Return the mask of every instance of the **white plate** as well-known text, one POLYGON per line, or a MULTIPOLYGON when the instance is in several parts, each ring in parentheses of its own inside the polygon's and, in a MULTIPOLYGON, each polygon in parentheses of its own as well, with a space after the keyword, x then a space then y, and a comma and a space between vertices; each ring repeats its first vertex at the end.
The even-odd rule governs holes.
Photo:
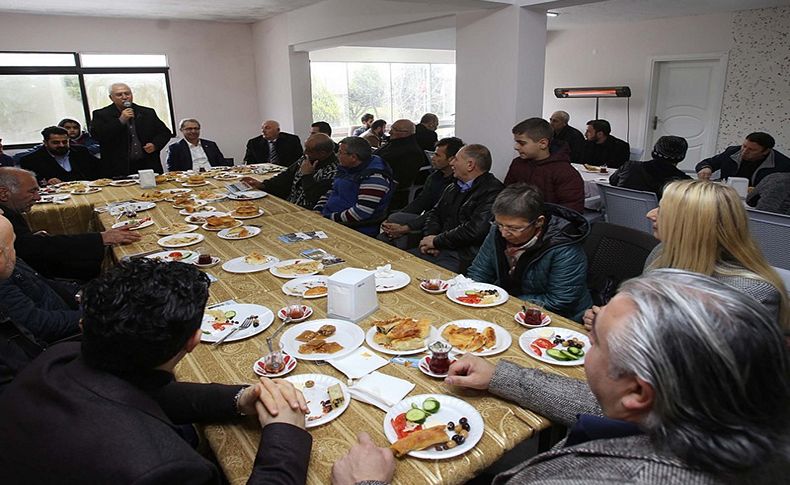
POLYGON ((205 219, 212 216, 218 216, 216 217, 225 216, 229 214, 225 212, 211 211, 199 211, 191 214, 184 218, 185 222, 192 224, 201 224, 205 223, 205 219))
POLYGON ((365 339, 364 331, 357 325, 351 322, 335 319, 319 319, 290 326, 280 337, 280 342, 283 349, 298 359, 314 361, 340 358, 351 353, 363 343, 365 339), (304 354, 299 352, 299 348, 304 342, 297 341, 296 337, 306 330, 317 331, 323 324, 330 324, 335 326, 336 330, 335 334, 325 339, 330 342, 337 342, 344 348, 334 354, 304 354))
POLYGON ((181 251, 175 251, 169 250, 167 251, 163 251, 152 254, 146 256, 146 258, 159 260, 164 262, 168 262, 177 261, 190 264, 195 262, 199 256, 198 252, 185 250, 181 251), (180 253, 182 256, 176 259, 170 256, 170 255, 174 253, 180 253))
POLYGON ((201 264, 196 261, 194 265, 200 268, 210 268, 218 264, 221 260, 221 258, 212 255, 212 259, 211 263, 205 264, 201 264))
MULTIPOLYGON (((130 224, 134 222, 139 219, 130 219, 128 220, 119 222, 112 225, 111 228, 115 229, 116 228, 120 228, 129 226, 130 224)), ((137 230, 148 227, 154 224, 153 220, 149 218, 150 219, 134 227, 131 227, 130 230, 137 230)))
POLYGON ((219 180, 234 180, 238 179, 242 177, 242 176, 243 175, 230 172, 221 172, 214 175, 214 179, 219 180))
POLYGON ((301 296, 307 299, 314 299, 326 297, 327 293, 321 295, 305 296, 304 292, 311 288, 319 286, 327 286, 328 276, 307 276, 295 278, 282 285, 282 290, 286 295, 297 296, 301 296))
POLYGON ((406 286, 412 281, 408 274, 401 271, 394 270, 390 270, 388 276, 382 277, 375 275, 376 289, 377 292, 385 292, 398 290, 406 286))
MULTIPOLYGON (((509 332, 502 327, 494 323, 480 320, 464 319, 466 320, 458 320, 446 323, 439 328, 438 333, 441 335, 445 328, 451 324, 457 325, 458 327, 467 328, 471 327, 476 329, 480 332, 487 327, 494 328, 496 339, 496 346, 483 351, 471 352, 472 355, 485 356, 496 355, 508 349, 512 343, 512 338, 509 332)), ((458 354, 464 354, 466 352, 453 346, 453 351, 458 354)))
POLYGON ((258 208, 258 213, 253 215, 237 215, 235 210, 234 210, 230 212, 231 216, 237 219, 243 220, 256 218, 261 216, 264 214, 264 210, 262 208, 258 208))
MULTIPOLYGON (((314 313, 311 307, 304 305, 302 305, 303 316, 300 318, 291 320, 291 323, 299 323, 304 321, 308 319, 314 313)), ((277 311, 277 315, 281 320, 285 320, 286 316, 286 307, 284 307, 277 311)))
POLYGON ((548 325, 551 321, 551 317, 546 313, 541 312, 542 318, 542 322, 538 325, 529 325, 525 324, 523 319, 524 317, 524 312, 519 310, 514 316, 514 320, 521 325, 528 328, 533 328, 542 327, 548 325))
POLYGON ((151 209, 157 206, 155 202, 128 202, 130 203, 120 204, 112 207, 108 211, 110 215, 116 216, 121 213, 129 210, 133 210, 136 212, 140 212, 151 209))
POLYGON ((208 202, 214 202, 222 200, 226 198, 226 194, 217 191, 213 191, 213 193, 214 197, 198 197, 200 193, 197 193, 193 194, 196 200, 200 200, 208 202))
POLYGON ((264 357, 261 358, 252 365, 253 371, 260 376, 271 378, 282 376, 291 372, 296 366, 298 362, 295 358, 283 352, 284 356, 283 359, 286 366, 280 372, 272 373, 267 372, 264 367, 264 357))
POLYGON ((188 193, 192 192, 192 189, 186 188, 172 188, 168 189, 164 189, 160 191, 162 193, 168 195, 175 195, 188 193))
POLYGON ((234 200, 253 200, 262 198, 268 195, 266 192, 258 190, 247 190, 249 191, 234 193, 228 193, 227 198, 234 200))
POLYGON ((257 272, 269 269, 272 265, 277 263, 280 259, 267 255, 268 259, 266 263, 259 265, 252 265, 245 262, 245 256, 232 259, 223 264, 222 269, 228 272, 240 274, 257 272))
POLYGON ((240 326, 246 318, 251 315, 257 315, 259 322, 258 328, 252 325, 245 329, 236 331, 233 335, 227 338, 224 342, 232 342, 244 339, 258 334, 264 331, 271 325, 274 320, 274 315, 271 310, 264 306, 252 304, 230 304, 214 308, 211 310, 229 311, 231 310, 237 312, 232 321, 238 321, 238 325, 231 325, 227 326, 222 330, 214 330, 212 326, 214 319, 205 313, 201 325, 201 341, 212 343, 221 339, 225 334, 230 332, 233 327, 240 326))
POLYGON ((181 225, 176 232, 171 234, 166 234, 168 233, 163 234, 163 231, 170 228, 170 226, 160 227, 155 233, 161 236, 165 236, 172 235, 178 233, 187 233, 195 231, 199 226, 192 224, 177 223, 181 225))
POLYGON ((115 180, 108 185, 112 186, 117 187, 122 187, 134 185, 138 184, 138 180, 128 179, 122 179, 120 180, 115 180))
POLYGON ((321 374, 299 374, 284 378, 291 383, 302 392, 310 410, 309 414, 305 417, 306 423, 306 428, 310 428, 322 425, 330 422, 341 415, 347 408, 351 399, 347 386, 337 379, 333 377, 321 374), (336 408, 326 414, 323 413, 321 402, 328 399, 327 388, 335 384, 339 384, 343 394, 344 400, 340 407, 336 408), (305 387, 306 381, 313 381, 314 385, 310 388, 305 387))
POLYGON ((313 275, 317 274, 323 270, 324 268, 322 264, 319 264, 318 269, 313 272, 301 274, 297 274, 285 273, 281 272, 279 268, 282 267, 297 263, 302 263, 315 262, 314 260, 301 258, 299 259, 291 259, 282 261, 272 266, 270 269, 271 274, 278 277, 290 279, 313 275))
POLYGON ((495 285, 483 283, 471 282, 471 283, 456 285, 449 288, 446 293, 447 298, 459 304, 466 306, 480 308, 497 306, 507 302, 509 295, 505 290, 495 285), (460 301, 457 298, 464 295, 466 290, 497 290, 499 293, 499 297, 495 302, 487 304, 473 304, 460 301))
MULTIPOLYGON (((574 366, 583 365, 587 354, 589 352, 591 345, 587 336, 579 332, 573 330, 557 327, 545 327, 541 328, 535 328, 525 331, 519 338, 519 345, 526 354, 540 361, 550 364, 560 366, 574 366), (546 330, 552 330, 555 335, 559 335, 565 339, 575 337, 584 343, 583 350, 586 354, 579 359, 571 361, 562 361, 554 359, 546 355, 545 349, 541 349, 542 355, 538 355, 531 350, 530 344, 539 337, 539 334, 546 330)), ((561 345, 559 349, 565 349, 561 345)))
MULTIPOLYGON (((431 371, 429 367, 429 362, 430 356, 426 355, 419 361, 418 365, 418 369, 425 374, 431 377, 438 378, 443 378, 447 377, 448 373, 442 374, 436 374, 431 371)), ((454 355, 449 355, 450 365, 457 360, 454 355)))
POLYGON ((207 181, 203 181, 205 182, 197 183, 192 183, 186 182, 182 183, 182 186, 185 187, 199 187, 209 185, 209 182, 207 181))
POLYGON ((78 195, 86 195, 95 193, 100 192, 103 188, 90 186, 90 187, 84 190, 84 191, 77 190, 73 190, 72 189, 71 194, 78 195))
POLYGON ((184 247, 196 244, 204 240, 204 236, 202 234, 186 233, 181 233, 173 235, 162 237, 157 242, 160 246, 170 248, 177 248, 184 247), (178 238, 184 238, 187 237, 192 238, 187 242, 169 242, 178 238))
POLYGON ((236 228, 224 229, 217 234, 219 238, 227 240, 239 240, 251 238, 257 235, 261 232, 261 228, 253 226, 243 226, 249 233, 248 235, 241 237, 228 235, 229 231, 236 228))
POLYGON ((45 203, 62 202, 72 197, 70 194, 51 194, 49 195, 41 195, 41 199, 37 203, 43 204, 45 203))
POLYGON ((428 293, 433 294, 440 294, 446 292, 450 285, 444 280, 440 280, 440 288, 435 290, 429 289, 425 286, 426 282, 422 280, 419 285, 422 290, 428 293))
POLYGON ((234 221, 233 225, 226 227, 218 228, 214 228, 210 226, 209 227, 207 223, 203 223, 201 226, 202 229, 209 231, 217 232, 221 231, 225 229, 229 229, 241 226, 243 222, 239 221, 234 221))
MULTIPOLYGON (((423 352, 427 350, 427 344, 425 344, 419 348, 411 350, 397 350, 389 349, 380 345, 374 341, 374 336, 377 332, 375 324, 367 331, 365 341, 372 349, 385 354, 392 355, 411 355, 423 352)), ((429 332, 429 336, 424 340, 431 340, 431 335, 429 332)))
MULTIPOLYGON (((431 448, 419 451, 413 451, 407 454, 415 458, 430 459, 445 459, 461 455, 472 449, 482 437, 484 429, 484 423, 480 414, 473 406, 455 397, 438 394, 423 394, 406 398, 391 408, 384 418, 383 427, 386 438, 393 444, 397 439, 397 435, 391 423, 396 416, 411 409, 412 402, 421 408, 424 401, 431 396, 441 404, 438 412, 428 417, 423 425, 423 429, 435 425, 442 424, 446 427, 447 423, 453 421, 457 426, 461 417, 466 417, 470 427, 469 433, 463 444, 451 449, 440 451, 431 448)), ((452 433, 447 431, 447 440, 451 439, 452 433)))
POLYGON ((190 212, 185 208, 181 209, 179 212, 180 215, 187 216, 193 215, 197 213, 217 213, 226 214, 219 211, 214 206, 206 205, 207 203, 203 201, 196 201, 202 203, 193 207, 200 209, 198 210, 194 210, 190 212))

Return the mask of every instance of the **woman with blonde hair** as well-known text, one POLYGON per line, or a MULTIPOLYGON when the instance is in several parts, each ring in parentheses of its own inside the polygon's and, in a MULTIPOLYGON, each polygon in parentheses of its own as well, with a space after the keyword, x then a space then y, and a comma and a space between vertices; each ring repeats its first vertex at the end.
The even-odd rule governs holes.
MULTIPOLYGON (((661 268, 675 268, 711 276, 751 296, 764 305, 784 329, 788 328, 789 313, 787 291, 780 277, 766 260, 750 232, 746 210, 737 192, 727 185, 701 180, 684 180, 670 183, 665 187, 659 207, 648 212, 646 217, 652 221, 654 236, 662 242, 648 256, 645 265, 645 271, 661 268)), ((585 313, 584 320, 585 326, 591 326, 597 306, 585 313)))

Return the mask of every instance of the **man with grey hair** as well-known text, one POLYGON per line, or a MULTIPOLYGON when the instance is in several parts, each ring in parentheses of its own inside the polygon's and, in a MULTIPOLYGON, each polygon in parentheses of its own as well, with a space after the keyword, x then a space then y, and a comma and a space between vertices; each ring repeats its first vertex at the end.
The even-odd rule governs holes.
POLYGON ((184 171, 188 170, 203 171, 216 166, 232 166, 232 161, 226 160, 215 142, 200 138, 201 128, 200 122, 192 117, 180 121, 179 131, 183 134, 183 139, 177 143, 170 145, 168 149, 167 167, 169 171, 184 171))
POLYGON ((100 173, 102 177, 111 177, 126 176, 142 169, 151 169, 158 173, 162 173, 162 164, 160 158, 160 152, 173 136, 170 130, 159 118, 154 109, 133 103, 133 94, 131 88, 123 83, 115 83, 110 86, 109 95, 112 104, 93 112, 91 131, 93 137, 99 141, 101 154, 100 173))
POLYGON ((302 145, 299 137, 293 134, 287 133, 281 131, 279 122, 272 120, 265 120, 261 126, 261 135, 248 140, 244 160, 246 164, 271 163, 287 167, 299 159, 303 154, 302 145))
POLYGON ((567 143, 571 151, 570 160, 573 163, 584 163, 582 156, 585 139, 584 135, 577 129, 569 125, 570 115, 564 111, 555 111, 550 117, 549 122, 554 132, 554 140, 567 143))
POLYGON ((415 127, 415 134, 418 145, 424 150, 429 151, 433 151, 438 138, 436 131, 439 125, 439 120, 436 114, 430 113, 425 113, 421 118, 419 123, 415 127))
POLYGON ((457 273, 463 273, 474 258, 490 229, 491 209, 495 199, 504 186, 490 171, 492 163, 490 151, 484 145, 470 144, 460 149, 450 164, 456 182, 447 187, 434 207, 428 212, 423 229, 423 237, 417 248, 408 251, 412 254, 457 273))
POLYGON ((141 239, 140 235, 125 228, 108 229, 100 233, 91 233, 60 235, 51 235, 44 231, 33 232, 23 216, 41 198, 35 173, 20 168, 2 167, 0 171, 0 208, 13 226, 16 237, 15 245, 18 256, 39 272, 50 278, 65 278, 77 280, 88 280, 98 275, 105 253, 105 246, 135 242, 141 239))
MULTIPOLYGON (((494 484, 587 483, 667 483, 690 484, 736 483, 784 483, 787 479, 790 451, 790 355, 780 327, 758 301, 710 277, 664 268, 625 282, 618 293, 596 317, 585 359, 586 382, 500 360, 496 365, 468 354, 451 365, 446 385, 485 390, 513 401, 571 429, 567 437, 550 451, 532 458, 495 478, 494 484)), ((364 461, 370 453, 356 453, 339 461, 364 461)), ((374 454, 365 466, 376 467, 374 454)))
POLYGON ((420 148, 415 135, 415 124, 409 120, 401 119, 391 124, 390 131, 390 142, 374 152, 383 159, 391 167, 394 177, 397 182, 397 192, 392 201, 391 210, 399 210, 407 205, 409 188, 414 184, 421 167, 428 164, 424 151, 420 148))

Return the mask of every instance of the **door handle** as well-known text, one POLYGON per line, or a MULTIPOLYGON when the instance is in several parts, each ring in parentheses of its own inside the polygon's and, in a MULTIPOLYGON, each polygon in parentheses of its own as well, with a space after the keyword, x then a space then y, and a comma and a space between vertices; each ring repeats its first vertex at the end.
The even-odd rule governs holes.
POLYGON ((657 129, 658 119, 658 117, 656 116, 653 117, 652 128, 653 130, 657 129))

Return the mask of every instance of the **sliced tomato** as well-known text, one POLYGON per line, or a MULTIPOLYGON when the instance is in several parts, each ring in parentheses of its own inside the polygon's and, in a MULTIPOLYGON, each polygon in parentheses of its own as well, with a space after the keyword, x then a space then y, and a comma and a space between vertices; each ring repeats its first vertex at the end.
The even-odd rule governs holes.
POLYGON ((461 296, 457 298, 460 301, 466 303, 472 304, 476 304, 480 303, 481 299, 479 296, 475 295, 469 295, 467 296, 461 296))
POLYGON ((538 338, 532 342, 532 344, 544 349, 550 349, 555 347, 555 344, 554 344, 550 341, 544 338, 538 338))
POLYGON ((168 256, 175 261, 176 261, 182 258, 183 256, 184 255, 180 252, 176 251, 177 252, 171 252, 168 256))
POLYGON ((391 424, 396 433, 398 439, 405 437, 414 432, 422 429, 422 425, 417 425, 414 423, 409 422, 406 418, 406 413, 402 413, 395 417, 397 418, 391 420, 391 424))
POLYGON ((541 348, 534 344, 534 343, 529 345, 531 349, 536 355, 541 356, 542 356, 542 352, 541 348))
POLYGON ((225 322, 215 322, 212 324, 212 328, 215 330, 220 330, 224 329, 224 326, 228 324, 224 323, 225 322))

